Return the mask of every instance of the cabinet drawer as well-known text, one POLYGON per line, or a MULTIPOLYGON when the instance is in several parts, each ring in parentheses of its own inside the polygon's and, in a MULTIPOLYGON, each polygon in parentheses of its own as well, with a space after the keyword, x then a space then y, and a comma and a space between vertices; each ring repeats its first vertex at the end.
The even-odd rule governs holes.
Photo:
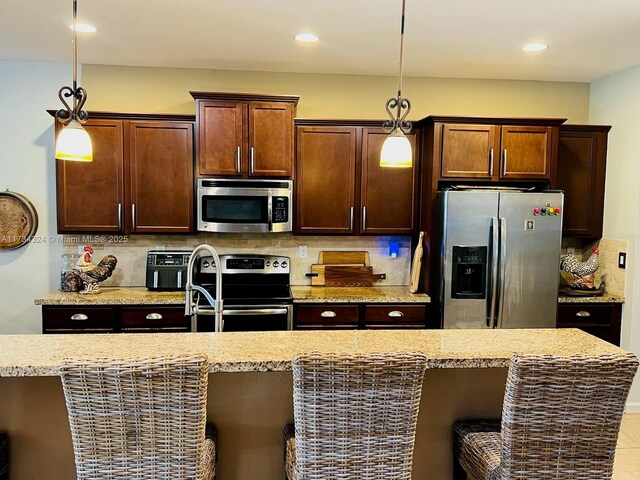
POLYGON ((296 323, 299 325, 321 325, 325 324, 350 325, 358 325, 358 305, 328 305, 300 306, 297 308, 296 323))
POLYGON ((558 308, 558 316, 557 323, 559 327, 567 327, 610 326, 612 322, 613 310, 613 306, 609 304, 599 305, 595 305, 591 304, 587 305, 583 304, 565 305, 561 304, 558 308))
POLYGON ((426 321, 426 309, 424 305, 367 305, 365 308, 365 323, 368 328, 370 326, 375 328, 379 325, 393 326, 394 324, 403 325, 411 324, 412 325, 425 325, 426 321))
POLYGON ((154 332, 158 331, 177 332, 190 330, 190 324, 188 320, 184 315, 184 307, 162 307, 146 306, 144 307, 123 307, 121 310, 120 322, 122 331, 131 333, 136 332, 154 332))
POLYGON ((43 333, 110 333, 114 331, 114 310, 110 307, 94 307, 79 306, 75 307, 43 307, 43 333))

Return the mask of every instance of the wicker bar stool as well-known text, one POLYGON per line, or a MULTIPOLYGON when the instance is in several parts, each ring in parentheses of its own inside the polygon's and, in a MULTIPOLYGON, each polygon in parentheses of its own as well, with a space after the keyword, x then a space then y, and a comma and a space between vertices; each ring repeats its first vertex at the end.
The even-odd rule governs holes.
POLYGON ((78 479, 125 480, 180 479, 211 480, 215 475, 216 440, 214 427, 206 426, 207 387, 209 363, 204 355, 177 355, 151 358, 107 359, 67 359, 60 370, 71 430, 78 479))
POLYGON ((314 353, 296 356, 293 361, 294 401, 295 429, 289 425, 285 430, 285 469, 288 480, 325 480, 330 479, 353 480, 410 480, 417 418, 426 363, 425 355, 419 354, 326 355, 314 353))
POLYGON ((605 480, 611 478, 616 445, 625 404, 633 378, 638 367, 638 359, 631 353, 592 357, 584 356, 563 357, 526 355, 513 357, 509 370, 503 406, 502 420, 484 421, 461 421, 454 424, 454 454, 458 462, 455 478, 464 478, 464 472, 470 480, 605 480))

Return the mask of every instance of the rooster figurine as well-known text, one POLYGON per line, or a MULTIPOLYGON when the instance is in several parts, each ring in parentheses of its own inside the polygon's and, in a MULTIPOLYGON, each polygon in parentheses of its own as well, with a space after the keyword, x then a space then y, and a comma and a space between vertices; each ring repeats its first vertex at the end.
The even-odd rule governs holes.
POLYGON ((85 246, 83 254, 76 264, 76 268, 72 270, 65 275, 65 291, 74 291, 83 294, 95 294, 100 293, 99 282, 104 281, 112 275, 117 263, 116 257, 112 255, 107 255, 100 261, 98 265, 91 263, 91 256, 94 252, 90 246, 85 246))
POLYGON ((591 290, 595 289, 594 282, 594 274, 597 270, 599 265, 599 248, 593 247, 592 252, 593 252, 589 259, 583 262, 579 261, 573 254, 569 254, 561 256, 560 265, 560 269, 573 275, 574 281, 571 285, 571 288, 583 290, 591 290))

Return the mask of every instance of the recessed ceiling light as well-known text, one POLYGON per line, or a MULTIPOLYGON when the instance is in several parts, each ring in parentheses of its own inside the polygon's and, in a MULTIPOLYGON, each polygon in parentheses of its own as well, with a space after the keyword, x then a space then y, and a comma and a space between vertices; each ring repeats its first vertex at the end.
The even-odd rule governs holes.
POLYGON ((310 33, 301 33, 294 36, 295 40, 301 43, 312 43, 316 42, 320 39, 317 35, 310 33))
MULTIPOLYGON (((93 33, 97 31, 97 29, 91 25, 78 23, 75 25, 75 29, 77 32, 86 33, 93 33)), ((70 25, 69 29, 74 30, 74 26, 70 25)))
POLYGON ((548 45, 540 43, 531 43, 522 47, 522 50, 525 51, 529 52, 540 51, 546 50, 548 47, 548 45))

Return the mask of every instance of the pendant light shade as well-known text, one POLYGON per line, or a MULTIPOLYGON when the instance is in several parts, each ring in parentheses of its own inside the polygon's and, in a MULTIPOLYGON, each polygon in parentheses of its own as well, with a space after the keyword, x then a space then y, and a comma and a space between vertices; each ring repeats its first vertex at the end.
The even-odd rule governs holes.
POLYGON ((382 147, 380 161, 380 167, 403 167, 408 168, 412 167, 412 148, 409 140, 401 130, 397 129, 394 133, 388 136, 385 140, 382 147))
POLYGON ((58 135, 56 143, 56 149, 55 158, 62 160, 85 162, 93 162, 92 143, 88 133, 77 120, 72 120, 69 124, 62 129, 58 135))
POLYGON ((73 0, 73 81, 72 86, 64 86, 59 90, 58 95, 65 108, 56 111, 56 119, 65 126, 58 134, 55 157, 60 160, 65 160, 87 162, 93 161, 91 140, 88 133, 81 125, 87 121, 88 114, 82 109, 87 98, 85 89, 77 85, 77 27, 77 0, 73 0), (71 106, 65 99, 72 98, 71 106))
POLYGON ((385 106, 387 113, 391 119, 383 122, 383 127, 389 134, 383 145, 380 160, 380 166, 385 167, 411 167, 413 158, 411 145, 405 134, 409 133, 412 127, 411 122, 407 121, 406 118, 411 108, 410 101, 402 96, 403 58, 403 51, 405 16, 406 0, 402 0, 401 34, 400 41, 399 82, 397 96, 388 99, 385 106))

